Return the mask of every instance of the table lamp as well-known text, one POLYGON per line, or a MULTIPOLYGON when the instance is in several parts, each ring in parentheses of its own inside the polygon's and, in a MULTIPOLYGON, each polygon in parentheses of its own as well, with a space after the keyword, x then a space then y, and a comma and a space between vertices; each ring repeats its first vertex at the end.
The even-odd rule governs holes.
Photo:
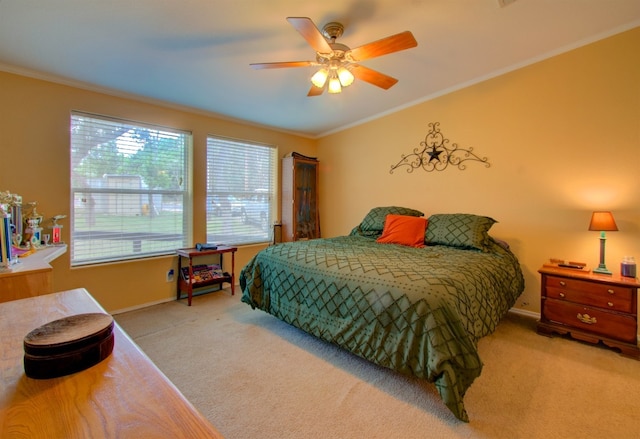
POLYGON ((618 229, 611 211, 594 211, 592 215, 589 227, 589 231, 600 231, 600 262, 598 267, 592 270, 595 273, 611 275, 612 273, 606 268, 605 261, 605 244, 606 238, 605 231, 618 231, 618 229))

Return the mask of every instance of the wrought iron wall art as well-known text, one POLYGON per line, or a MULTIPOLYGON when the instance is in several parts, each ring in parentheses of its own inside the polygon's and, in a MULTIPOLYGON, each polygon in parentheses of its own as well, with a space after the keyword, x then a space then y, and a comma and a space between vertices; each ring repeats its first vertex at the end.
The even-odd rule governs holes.
POLYGON ((413 153, 408 155, 403 154, 401 160, 396 164, 391 166, 390 173, 401 167, 406 167, 407 173, 411 173, 416 169, 421 168, 428 172, 445 170, 450 165, 455 166, 461 170, 467 169, 465 162, 470 161, 477 161, 485 164, 485 167, 490 167, 487 157, 480 157, 476 155, 471 147, 465 149, 461 148, 455 143, 448 146, 449 140, 444 137, 439 128, 439 122, 429 123, 429 131, 425 137, 425 140, 420 143, 422 148, 415 148, 413 153))

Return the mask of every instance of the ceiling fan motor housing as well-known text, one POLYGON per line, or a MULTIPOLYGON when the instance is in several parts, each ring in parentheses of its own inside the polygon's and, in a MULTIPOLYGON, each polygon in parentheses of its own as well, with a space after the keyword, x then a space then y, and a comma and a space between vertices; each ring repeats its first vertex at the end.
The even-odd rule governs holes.
POLYGON ((332 49, 332 53, 325 54, 323 53, 317 53, 316 58, 319 63, 325 64, 331 61, 337 61, 342 62, 347 61, 345 55, 351 49, 347 46, 339 43, 328 43, 332 49))
POLYGON ((334 40, 338 38, 343 35, 344 30, 344 26, 340 23, 336 22, 332 22, 325 24, 322 30, 323 35, 328 39, 334 40))

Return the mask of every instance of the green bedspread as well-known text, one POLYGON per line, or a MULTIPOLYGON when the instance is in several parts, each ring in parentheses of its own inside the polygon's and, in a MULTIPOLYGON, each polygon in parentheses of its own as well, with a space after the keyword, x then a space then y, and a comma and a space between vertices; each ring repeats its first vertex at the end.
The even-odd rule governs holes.
POLYGON ((474 380, 480 374, 483 366, 477 351, 477 340, 494 331, 499 321, 512 306, 525 287, 518 261, 512 253, 492 240, 488 252, 464 250, 446 246, 415 248, 391 244, 380 244, 369 238, 358 236, 344 236, 333 238, 280 244, 261 251, 240 272, 243 301, 315 336, 340 346, 379 365, 435 383, 442 400, 459 419, 469 421, 462 398, 474 380))

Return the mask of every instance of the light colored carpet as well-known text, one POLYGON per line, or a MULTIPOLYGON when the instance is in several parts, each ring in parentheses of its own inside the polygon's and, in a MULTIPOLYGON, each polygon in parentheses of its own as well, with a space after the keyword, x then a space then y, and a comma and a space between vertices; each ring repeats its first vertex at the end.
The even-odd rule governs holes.
POLYGON ((458 421, 443 404, 433 386, 374 365, 334 346, 314 338, 260 311, 253 310, 226 290, 193 298, 193 307, 186 307, 186 301, 171 302, 117 315, 116 320, 178 388, 227 439, 312 438, 510 438, 640 438, 640 361, 625 358, 609 350, 558 337, 549 338, 536 334, 534 320, 510 314, 500 324, 495 333, 479 341, 479 351, 484 363, 483 372, 467 392, 465 403, 471 420, 469 424, 458 421))

